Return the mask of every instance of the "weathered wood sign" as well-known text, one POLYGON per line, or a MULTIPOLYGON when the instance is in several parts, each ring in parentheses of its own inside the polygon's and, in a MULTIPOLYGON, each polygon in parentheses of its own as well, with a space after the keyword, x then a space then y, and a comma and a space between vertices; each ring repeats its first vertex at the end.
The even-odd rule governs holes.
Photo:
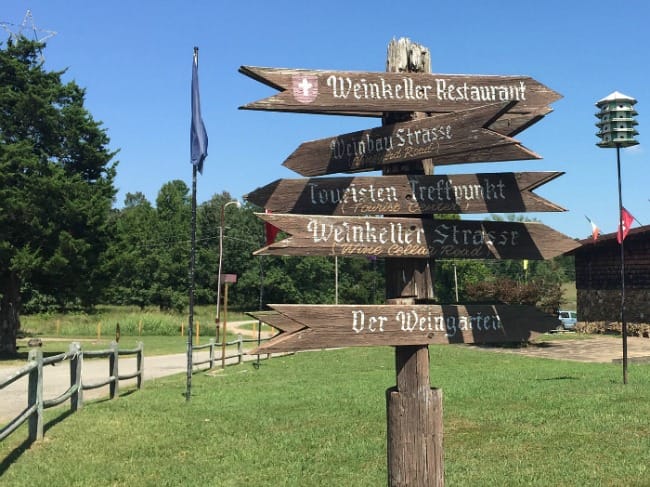
POLYGON ((435 158, 436 165, 473 162, 492 162, 510 160, 539 159, 538 155, 522 146, 514 139, 485 128, 513 104, 503 103, 463 110, 450 114, 440 114, 418 120, 403 122, 304 143, 285 160, 283 165, 303 176, 315 176, 343 172, 356 172, 378 169, 383 166, 416 159, 435 158))
POLYGON ((415 218, 377 217, 349 217, 313 215, 261 214, 256 215, 291 236, 256 251, 254 255, 289 255, 298 256, 321 255, 339 255, 348 256, 359 255, 388 257, 494 259, 549 259, 578 247, 579 242, 540 223, 524 222, 449 220, 436 220, 415 218))
POLYGON ((280 334, 251 353, 289 352, 312 349, 357 346, 390 346, 465 343, 519 342, 533 339, 536 335, 555 329, 559 323, 558 319, 531 306, 518 305, 324 305, 274 304, 270 306, 274 312, 247 313, 255 318, 281 330, 280 334))
POLYGON ((552 111, 551 107, 545 106, 538 109, 525 113, 516 113, 508 112, 500 117, 488 126, 489 129, 501 134, 512 137, 538 122, 546 115, 552 111))
POLYGON ((537 112, 541 108, 559 99, 561 95, 528 76, 461 75, 445 74, 334 71, 275 68, 241 66, 239 72, 282 92, 239 108, 246 109, 319 113, 331 113, 343 115, 358 115, 364 113, 375 115, 382 112, 448 112, 495 103, 517 101, 516 111, 523 113, 537 112))
POLYGON ((562 96, 528 76, 451 75, 430 73, 429 50, 404 39, 390 43, 386 73, 270 68, 242 66, 240 72, 280 92, 240 107, 244 109, 382 117, 383 126, 301 144, 283 164, 305 177, 380 169, 385 176, 294 179, 278 180, 252 192, 245 198, 276 213, 256 215, 289 235, 257 251, 256 255, 361 255, 386 257, 386 305, 270 305, 273 311, 248 313, 282 332, 251 353, 291 352, 300 350, 355 346, 395 346, 396 386, 387 391, 387 445, 389 485, 444 485, 442 434, 442 394, 430 386, 428 344, 514 342, 525 341, 559 326, 558 320, 533 307, 517 305, 449 305, 417 304, 434 300, 435 258, 498 259, 548 259, 578 247, 580 243, 542 224, 492 221, 441 220, 430 216, 437 213, 493 213, 565 210, 531 191, 563 173, 559 172, 433 175, 434 167, 447 164, 532 159, 540 157, 511 138, 552 111, 548 105, 562 96))
POLYGON ((416 215, 436 213, 492 213, 565 211, 563 208, 533 193, 534 189, 560 176, 564 172, 523 172, 519 173, 488 173, 426 176, 420 175, 398 175, 375 177, 312 178, 302 179, 281 179, 246 194, 245 199, 272 212, 332 215, 370 215, 375 214, 416 215))

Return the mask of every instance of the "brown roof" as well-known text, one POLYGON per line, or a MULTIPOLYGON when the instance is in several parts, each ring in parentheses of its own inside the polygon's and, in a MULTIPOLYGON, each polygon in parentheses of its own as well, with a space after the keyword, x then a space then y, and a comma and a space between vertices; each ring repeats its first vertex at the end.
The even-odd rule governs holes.
MULTIPOLYGON (((584 239, 578 241, 582 245, 564 254, 566 255, 570 255, 574 252, 579 250, 587 246, 595 246, 601 244, 611 243, 612 241, 616 241, 618 232, 614 232, 600 235, 595 242, 591 237, 584 239)), ((646 234, 650 237, 650 225, 645 225, 635 228, 631 228, 626 238, 634 237, 646 234)))

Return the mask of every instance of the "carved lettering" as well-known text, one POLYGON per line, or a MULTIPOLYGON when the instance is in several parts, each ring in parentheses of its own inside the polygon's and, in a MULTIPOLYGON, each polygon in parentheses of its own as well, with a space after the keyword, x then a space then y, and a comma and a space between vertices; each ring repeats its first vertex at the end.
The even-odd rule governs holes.
POLYGON ((316 207, 329 207, 333 205, 339 205, 344 209, 350 205, 353 209, 353 213, 377 214, 400 211, 402 202, 408 199, 408 211, 412 213, 426 212, 429 207, 431 212, 465 207, 475 200, 482 202, 506 202, 509 191, 518 191, 518 188, 508 188, 506 183, 500 178, 496 179, 487 177, 474 183, 456 184, 452 177, 437 179, 435 183, 422 183, 415 179, 409 182, 410 191, 405 193, 406 189, 402 189, 391 185, 383 185, 376 183, 360 184, 353 182, 345 187, 333 187, 311 181, 307 186, 309 203, 316 207))
POLYGON ((366 317, 366 313, 362 310, 352 310, 352 330, 358 333, 365 331, 372 333, 377 332, 384 332, 384 326, 388 319, 387 317, 381 315, 377 316, 370 315, 366 317))
POLYGON ((391 82, 380 76, 378 81, 371 82, 362 77, 358 77, 331 75, 326 78, 326 84, 331 90, 333 98, 338 99, 373 100, 419 100, 423 101, 434 99, 442 101, 461 102, 466 101, 492 103, 510 101, 526 101, 526 85, 524 81, 499 85, 485 84, 473 84, 466 81, 456 85, 448 79, 440 78, 434 78, 431 84, 425 83, 421 84, 416 82, 412 76, 406 76, 391 82))
POLYGON ((460 315, 456 316, 452 315, 448 316, 435 315, 431 312, 419 312, 414 309, 409 310, 400 310, 394 316, 400 331, 412 333, 415 332, 440 333, 444 333, 446 337, 453 337, 462 332, 469 331, 486 332, 503 330, 503 326, 500 317, 496 314, 483 316, 480 312, 475 315, 460 315))

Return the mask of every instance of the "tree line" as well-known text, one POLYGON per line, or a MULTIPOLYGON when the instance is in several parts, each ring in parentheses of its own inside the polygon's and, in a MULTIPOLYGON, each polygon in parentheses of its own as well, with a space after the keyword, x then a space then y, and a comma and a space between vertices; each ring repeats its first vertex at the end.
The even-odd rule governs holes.
MULTIPOLYGON (((163 184, 152 203, 141 193, 128 193, 121 208, 115 208, 116 153, 108 149, 109 139, 103 126, 84 108, 85 90, 73 82, 62 82, 63 71, 45 71, 42 60, 43 44, 19 36, 0 45, 0 352, 15 353, 21 313, 86 310, 103 303, 184 311, 189 301, 189 280, 191 196, 188 186, 180 179, 163 184)), ((240 208, 226 204, 234 198, 227 192, 215 195, 197 208, 195 303, 216 304, 222 210, 224 215, 222 272, 239 276, 229 295, 229 305, 244 310, 262 309, 267 303, 382 303, 384 299, 384 260, 362 257, 254 257, 253 252, 266 244, 265 226, 253 213, 264 210, 247 203, 240 208)), ((438 261, 435 293, 440 302, 498 301, 537 304, 549 308, 557 306, 559 283, 574 279, 572 259, 564 257, 545 262, 531 262, 525 270, 521 261, 438 261)))
MULTIPOLYGON (((223 211, 222 274, 237 274, 237 283, 229 288, 229 306, 243 310, 263 309, 267 303, 305 303, 378 304, 385 302, 384 259, 372 257, 300 257, 256 256, 252 253, 266 244, 266 230, 263 222, 254 214, 265 210, 249 203, 238 206, 226 204, 235 200, 228 192, 221 192, 197 207, 195 297, 196 304, 216 304, 220 248, 221 216, 223 211)), ((109 211, 105 249, 97 260, 94 302, 144 307, 155 306, 162 310, 185 311, 188 305, 191 207, 191 193, 184 181, 176 180, 163 184, 153 205, 142 193, 127 194, 123 207, 109 211)), ((439 302, 506 302, 539 305, 550 310, 559 305, 562 295, 556 296, 561 283, 574 280, 573 260, 569 257, 560 257, 547 261, 510 261, 440 260, 436 262, 435 296, 439 302)), ((44 292, 41 283, 27 282, 24 287, 26 312, 37 312, 76 308, 85 304, 83 300, 44 292)))

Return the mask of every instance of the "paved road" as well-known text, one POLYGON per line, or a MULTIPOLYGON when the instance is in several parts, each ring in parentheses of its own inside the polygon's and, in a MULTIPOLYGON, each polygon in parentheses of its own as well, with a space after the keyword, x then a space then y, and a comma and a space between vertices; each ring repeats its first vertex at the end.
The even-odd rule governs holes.
MULTIPOLYGON (((27 405, 27 377, 23 377, 0 391, 0 426, 4 425, 23 411, 27 405)), ((174 354, 158 356, 144 356, 144 381, 165 376, 187 372, 187 354, 174 354)), ((44 367, 43 394, 44 399, 53 399, 64 393, 70 387, 69 362, 65 361, 55 365, 48 365, 44 367)), ((92 359, 85 358, 83 363, 82 376, 82 381, 86 383, 96 383, 109 378, 108 358, 92 359)), ((136 358, 128 356, 119 359, 119 375, 133 374, 136 370, 136 358)), ((109 385, 95 389, 84 391, 84 400, 105 397, 109 396, 109 385)), ((4 380, 20 369, 20 367, 14 367, 0 366, 0 382, 4 380)), ((208 352, 199 351, 194 353, 193 361, 200 361, 208 359, 208 352)), ((120 381, 120 388, 128 387, 135 384, 135 379, 120 381)), ((58 407, 68 407, 71 402, 67 401, 58 407)), ((257 356, 247 356, 244 360, 254 360, 257 356)), ((234 363, 237 359, 227 359, 228 364, 234 363)), ((209 364, 202 364, 199 368, 207 368, 209 364)), ((216 364, 220 365, 220 358, 216 364)), ((220 353, 215 354, 220 357, 220 353)))
MULTIPOLYGON (((510 353, 556 359, 608 363, 620 361, 622 357, 622 342, 621 337, 597 336, 592 339, 558 340, 516 349, 485 347, 485 350, 501 353, 510 353)), ((187 354, 175 354, 160 356, 146 356, 144 360, 144 381, 187 371, 187 354)), ((0 391, 0 426, 19 414, 26 407, 27 389, 27 379, 23 378, 0 391)), ((44 371, 44 399, 56 398, 69 388, 69 370, 67 362, 54 366, 45 366, 44 371)), ((85 383, 97 382, 108 377, 108 359, 86 359, 83 366, 82 379, 85 383)), ((629 337, 628 342, 628 356, 631 362, 638 361, 650 361, 650 338, 629 337)), ((120 374, 129 374, 136 370, 135 357, 126 357, 119 360, 120 374)), ((84 399, 90 399, 108 396, 108 386, 84 392, 84 399)), ((0 380, 7 378, 20 368, 0 366, 0 380)), ((204 360, 208 357, 207 351, 195 352, 193 362, 204 360)), ((247 360, 254 360, 255 356, 249 356, 247 360)), ((124 388, 129 382, 120 383, 124 388)), ((68 401, 59 407, 67 407, 68 401)), ((235 358, 228 361, 234 362, 235 358)))
MULTIPOLYGON (((0 391, 0 427, 20 414, 27 406, 28 378, 23 377, 0 391)), ((187 353, 169 355, 145 356, 144 361, 144 381, 175 374, 187 372, 187 353)), ((45 366, 43 372, 43 399, 53 399, 65 393, 70 385, 69 361, 65 361, 58 364, 45 366)), ((85 358, 82 370, 82 381, 88 384, 101 382, 109 377, 109 371, 108 358, 85 358)), ((119 359, 119 375, 129 375, 134 373, 137 369, 135 356, 126 356, 119 359)), ((84 391, 84 400, 108 397, 109 393, 109 385, 98 388, 84 391)), ((20 370, 21 366, 4 366, 0 364, 0 378, 2 382, 20 370)), ((209 359, 209 353, 208 349, 193 352, 193 363, 209 359)), ((120 381, 120 387, 128 387, 135 384, 136 379, 120 381)), ((254 333, 250 330, 239 329, 234 322, 235 327, 230 329, 236 333, 254 333)), ((215 354, 217 361, 217 368, 221 363, 221 348, 217 347, 215 354)), ((244 356, 244 360, 256 360, 257 356, 244 356)), ((237 362, 236 358, 226 360, 227 365, 237 362)), ((226 356, 234 354, 232 346, 226 352, 226 356)), ((69 407, 70 402, 66 401, 58 407, 69 407)), ((208 367, 208 363, 197 366, 204 369, 208 367)))

